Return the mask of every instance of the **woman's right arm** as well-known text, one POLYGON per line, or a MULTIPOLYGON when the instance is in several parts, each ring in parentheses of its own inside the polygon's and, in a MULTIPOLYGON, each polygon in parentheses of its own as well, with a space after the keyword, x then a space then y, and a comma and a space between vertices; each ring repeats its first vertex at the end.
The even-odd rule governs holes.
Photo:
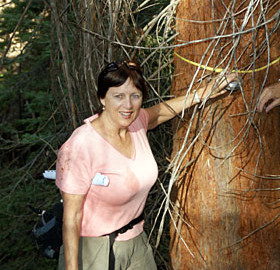
POLYGON ((82 208, 85 196, 86 195, 79 195, 69 194, 61 191, 62 194, 64 211, 63 209, 63 242, 65 265, 65 270, 78 270, 78 254, 79 246, 80 230, 82 215, 82 208))

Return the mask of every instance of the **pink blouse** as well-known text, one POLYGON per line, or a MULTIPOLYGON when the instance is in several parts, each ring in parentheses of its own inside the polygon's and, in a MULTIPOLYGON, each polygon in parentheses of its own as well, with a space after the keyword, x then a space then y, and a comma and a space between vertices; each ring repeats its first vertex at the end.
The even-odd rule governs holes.
MULTIPOLYGON (((81 227, 81 236, 97 237, 114 231, 122 227, 141 214, 144 208, 149 191, 157 179, 158 171, 157 165, 154 158, 146 135, 148 123, 148 113, 142 108, 137 118, 128 128, 134 147, 134 157, 130 159, 126 157, 117 150, 97 132, 91 124, 92 120, 98 117, 98 115, 94 115, 84 121, 86 123, 75 130, 71 136, 63 145, 59 150, 56 168, 56 185, 64 192, 71 194, 86 194, 83 210, 83 215, 81 227)), ((116 240, 128 240, 140 234, 143 230, 143 222, 141 222, 125 233, 118 236, 116 240)))

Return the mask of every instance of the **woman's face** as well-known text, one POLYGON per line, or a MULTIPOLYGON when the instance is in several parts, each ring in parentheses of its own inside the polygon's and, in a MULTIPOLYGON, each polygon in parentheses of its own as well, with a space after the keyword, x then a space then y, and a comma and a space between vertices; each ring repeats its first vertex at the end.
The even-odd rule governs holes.
POLYGON ((116 87, 110 87, 108 90, 104 99, 101 99, 101 102, 105 108, 103 112, 112 125, 113 125, 117 128, 127 128, 137 117, 139 113, 142 103, 142 92, 138 89, 135 86, 129 77, 124 84, 120 86, 116 87))

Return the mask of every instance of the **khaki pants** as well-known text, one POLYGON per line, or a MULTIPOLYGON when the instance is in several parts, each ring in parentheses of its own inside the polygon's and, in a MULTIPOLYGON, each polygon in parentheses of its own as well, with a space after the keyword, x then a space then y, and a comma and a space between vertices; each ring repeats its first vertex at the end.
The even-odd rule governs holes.
MULTIPOLYGON (((151 247, 147 241, 147 237, 144 231, 141 234, 134 238, 126 241, 115 241, 113 246, 115 258, 115 270, 156 270, 157 268, 154 260, 153 253, 151 247)), ((79 270, 108 270, 109 252, 109 241, 108 237, 100 237, 96 238, 92 237, 81 237, 80 241, 79 252, 79 270)), ((59 260, 58 270, 64 270, 64 259, 63 248, 61 248, 59 260)))

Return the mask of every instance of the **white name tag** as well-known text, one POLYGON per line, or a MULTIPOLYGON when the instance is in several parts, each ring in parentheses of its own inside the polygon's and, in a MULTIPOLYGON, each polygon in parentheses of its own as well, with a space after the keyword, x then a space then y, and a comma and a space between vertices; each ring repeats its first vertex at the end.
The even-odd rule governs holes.
POLYGON ((109 184, 109 178, 107 176, 100 174, 102 173, 97 173, 92 179, 92 185, 104 186, 108 186, 109 184))
POLYGON ((56 170, 45 170, 43 174, 43 177, 49 179, 55 180, 56 178, 56 170))

